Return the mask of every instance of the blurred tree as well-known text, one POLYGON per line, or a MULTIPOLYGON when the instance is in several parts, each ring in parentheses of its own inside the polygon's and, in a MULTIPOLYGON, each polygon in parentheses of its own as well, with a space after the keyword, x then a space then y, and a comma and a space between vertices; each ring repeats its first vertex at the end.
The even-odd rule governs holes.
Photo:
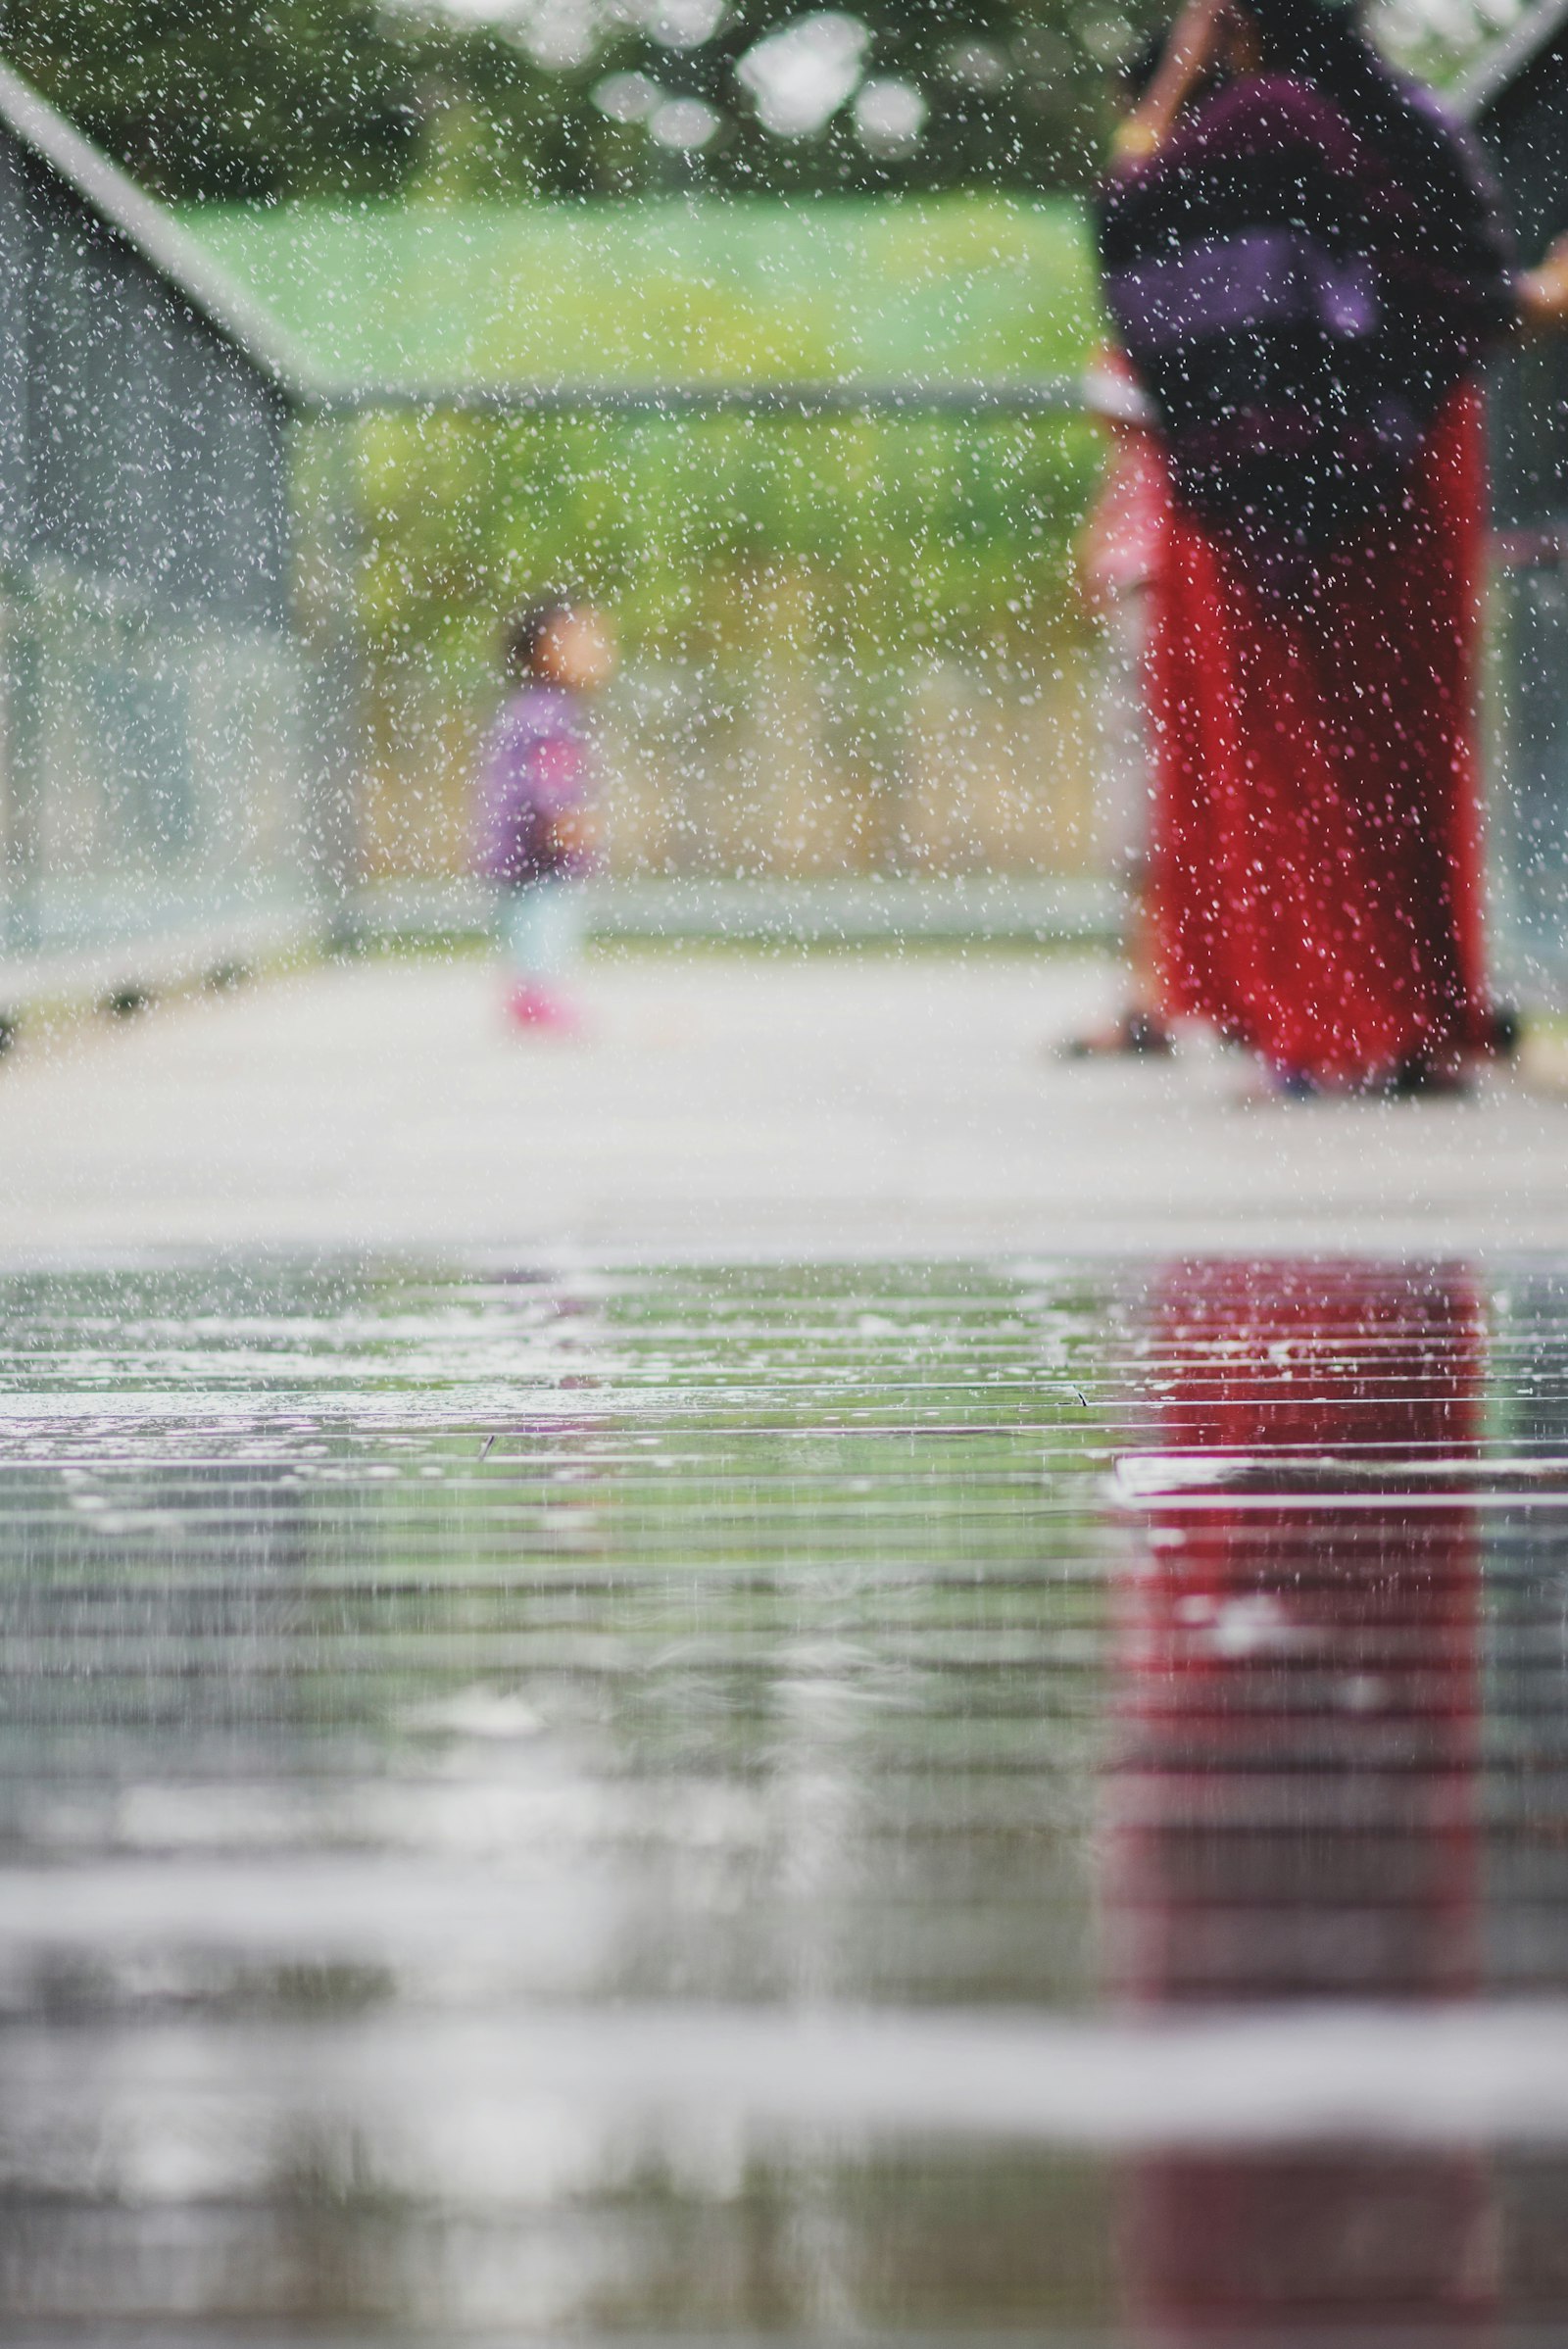
POLYGON ((1082 184, 1098 156, 1109 76, 1160 0, 857 0, 854 8, 793 7, 788 0, 465 0, 461 12, 436 0, 3 0, 5 53, 84 129, 167 197, 197 200, 395 193, 415 182, 462 194, 683 189, 872 190, 975 184, 1046 188, 1082 184))
POLYGON ((414 58, 370 0, 6 0, 0 18, 5 55, 56 104, 149 185, 167 197, 267 197, 339 187, 395 189, 411 170, 419 128, 414 58))
POLYGON ((1132 0, 1129 12, 1106 0, 861 0, 852 9, 793 9, 777 0, 729 0, 701 41, 687 36, 704 0, 653 0, 612 41, 612 71, 593 84, 592 101, 643 132, 637 162, 645 184, 682 163, 687 176, 732 187, 871 189, 979 185, 1050 188, 1081 184, 1097 169, 1112 70, 1137 42, 1151 0, 1132 0), (708 111, 709 121, 685 113, 692 100, 708 111))

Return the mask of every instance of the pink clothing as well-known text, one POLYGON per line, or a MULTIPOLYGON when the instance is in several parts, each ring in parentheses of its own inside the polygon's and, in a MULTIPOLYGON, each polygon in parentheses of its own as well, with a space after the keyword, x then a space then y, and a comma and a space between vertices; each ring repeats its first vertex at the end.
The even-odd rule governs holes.
POLYGON ((1168 467, 1156 437, 1140 427, 1118 426, 1102 486, 1086 529, 1081 560, 1086 583, 1102 603, 1148 585, 1158 567, 1169 509, 1168 467))
POLYGON ((595 778, 580 699, 560 687, 529 683, 516 692, 505 706, 491 728, 481 757, 476 859, 480 875, 503 886, 517 887, 549 877, 577 875, 591 868, 591 852, 562 841, 562 821, 585 806, 595 778))

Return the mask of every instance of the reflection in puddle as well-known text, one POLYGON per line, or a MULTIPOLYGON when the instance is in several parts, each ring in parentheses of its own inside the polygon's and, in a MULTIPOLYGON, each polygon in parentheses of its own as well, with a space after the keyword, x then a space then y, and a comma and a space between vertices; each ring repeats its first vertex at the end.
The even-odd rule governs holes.
POLYGON ((1568 2314, 1568 1933, 1562 1498, 1568 1488, 1568 1282, 1548 1272, 1207 1262, 1173 1266, 894 1267, 532 1280, 400 1273, 9 1283, 0 1334, 0 2299, 13 2330, 138 2324, 163 2339, 1030 2333, 1160 2344, 1493 2339, 1568 2314))
MULTIPOLYGON (((1382 1286, 1344 1266, 1275 1266, 1266 1287, 1250 1267, 1210 1264, 1161 1282, 1150 1304, 1158 1348, 1177 1367, 1158 1410, 1182 1451, 1152 1457, 1121 1488, 1144 1498, 1148 1516, 1123 1594, 1116 1643, 1120 1744, 1108 1783, 1106 1904, 1111 1962, 1121 1993, 1146 2009, 1198 2000, 1453 2000, 1474 1995, 1480 1970, 1480 1552, 1472 1510, 1408 1506, 1407 1489, 1475 1484, 1485 1333, 1473 1280, 1454 1269, 1382 1286), (1379 1459, 1395 1466, 1396 1500, 1374 1498, 1379 1459)), ((1122 2283, 1138 2335, 1174 2344, 1230 2325, 1271 2339, 1282 2326, 1441 2327, 1444 2337, 1483 2338, 1498 2300, 1496 2213, 1485 2155, 1476 2147, 1388 2150, 1348 2146, 1148 2151, 1123 2163, 1118 2177, 1122 2283)))

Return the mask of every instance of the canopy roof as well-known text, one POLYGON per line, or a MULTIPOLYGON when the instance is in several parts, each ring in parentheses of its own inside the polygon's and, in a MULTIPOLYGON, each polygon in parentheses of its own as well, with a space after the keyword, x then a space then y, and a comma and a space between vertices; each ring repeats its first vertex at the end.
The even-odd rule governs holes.
POLYGON ((72 192, 121 243, 134 252, 215 331, 292 400, 310 400, 321 390, 304 354, 277 321, 218 264, 200 242, 9 67, 0 62, 0 126, 72 192))
POLYGON ((1550 51, 1557 35, 1568 25, 1568 0, 1537 0, 1509 29, 1490 44, 1447 97, 1459 115, 1472 122, 1484 121, 1550 51))

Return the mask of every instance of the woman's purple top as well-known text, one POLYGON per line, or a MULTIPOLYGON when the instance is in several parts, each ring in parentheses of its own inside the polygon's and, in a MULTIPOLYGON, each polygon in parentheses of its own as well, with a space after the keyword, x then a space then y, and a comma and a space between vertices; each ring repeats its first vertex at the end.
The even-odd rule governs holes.
POLYGON ((1121 342, 1159 414, 1178 501, 1208 523, 1283 563, 1289 552, 1314 557, 1400 506, 1415 457, 1446 400, 1514 317, 1510 246, 1495 192, 1467 137, 1424 90, 1403 82, 1348 32, 1342 91, 1277 72, 1240 77, 1198 103, 1154 155, 1114 174, 1103 193, 1099 235, 1106 298, 1121 342))
POLYGON ((595 781, 581 699, 561 687, 530 683, 514 694, 498 715, 485 742, 480 761, 476 860, 480 875, 497 884, 514 887, 552 876, 579 875, 591 868, 594 857, 586 848, 563 848, 553 834, 557 819, 582 807, 595 781))

